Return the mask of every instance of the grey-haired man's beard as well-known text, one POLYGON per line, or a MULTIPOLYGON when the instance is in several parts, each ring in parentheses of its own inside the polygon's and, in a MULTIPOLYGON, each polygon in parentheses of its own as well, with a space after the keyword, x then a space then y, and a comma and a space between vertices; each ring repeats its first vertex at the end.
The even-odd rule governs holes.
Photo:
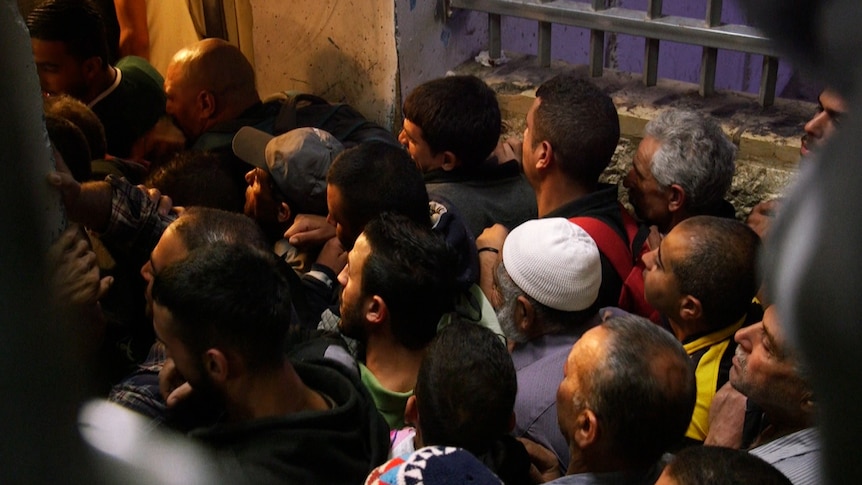
POLYGON ((504 334, 508 339, 518 343, 525 343, 528 339, 517 327, 514 320, 514 313, 517 303, 517 298, 504 299, 504 301, 500 308, 496 310, 498 321, 504 334))

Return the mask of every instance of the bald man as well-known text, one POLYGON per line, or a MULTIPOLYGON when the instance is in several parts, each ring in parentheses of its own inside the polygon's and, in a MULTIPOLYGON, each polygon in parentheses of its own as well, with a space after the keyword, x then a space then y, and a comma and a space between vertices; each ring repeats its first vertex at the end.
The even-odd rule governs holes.
POLYGON ((272 126, 280 105, 276 103, 263 104, 256 89, 254 70, 249 62, 238 48, 220 39, 204 39, 176 53, 167 68, 164 87, 167 99, 166 112, 185 136, 187 146, 192 149, 213 149, 229 147, 234 134, 241 126, 251 126, 272 134, 272 126))

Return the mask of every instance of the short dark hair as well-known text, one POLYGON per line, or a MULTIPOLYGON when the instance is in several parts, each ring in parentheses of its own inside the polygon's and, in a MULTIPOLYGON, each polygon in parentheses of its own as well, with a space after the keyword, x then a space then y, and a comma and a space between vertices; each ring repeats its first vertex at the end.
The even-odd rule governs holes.
POLYGON ((173 318, 175 332, 180 340, 195 352, 202 353, 210 348, 229 349, 239 354, 249 370, 276 369, 284 363, 283 345, 291 317, 291 304, 289 284, 280 269, 274 256, 244 245, 218 243, 203 246, 191 251, 186 259, 171 265, 155 275, 152 291, 153 301, 169 310, 173 318))
POLYGON ((90 150, 85 135, 75 124, 68 120, 59 116, 51 114, 45 114, 45 120, 48 136, 55 148, 60 154, 75 180, 82 183, 90 180, 92 175, 91 158, 90 150))
POLYGON ((686 256, 674 262, 672 268, 682 294, 692 295, 700 300, 705 321, 713 328, 719 328, 733 323, 745 315, 759 287, 759 280, 757 272, 757 256, 762 243, 754 231, 745 224, 736 220, 711 216, 696 216, 685 220, 679 224, 696 237, 690 238, 686 256))
POLYGON ((607 451, 636 467, 648 466, 658 460, 662 454, 681 442, 690 422, 696 399, 696 385, 693 365, 681 344, 673 335, 646 319, 635 315, 611 317, 602 324, 611 333, 604 361, 592 375, 587 401, 598 417, 611 448, 607 451))
POLYGON ((180 238, 188 251, 192 251, 198 248, 217 243, 244 245, 254 248, 264 253, 271 251, 271 247, 260 227, 250 218, 243 214, 205 207, 190 207, 178 219, 171 224, 172 228, 180 238))
POLYGON ((99 57, 103 68, 109 67, 107 37, 105 24, 102 16, 97 6, 91 0, 47 0, 31 11, 26 21, 31 38, 47 41, 58 41, 65 44, 69 54, 81 62, 93 57, 99 57))
POLYGON ((363 296, 379 295, 388 307, 394 337, 402 345, 410 349, 422 349, 434 338, 440 318, 446 313, 453 311, 456 293, 454 252, 438 234, 434 233, 428 225, 420 225, 400 214, 382 213, 366 225, 363 231, 371 250, 364 264, 361 278, 363 296))
POLYGON ((441 445, 462 447, 476 455, 485 453, 494 441, 508 433, 517 392, 517 381, 515 369, 510 355, 500 338, 490 330, 474 323, 457 320, 441 331, 427 349, 419 371, 415 391, 419 413, 421 433, 424 445, 441 445))
POLYGON ((345 217, 350 219, 350 225, 357 233, 373 218, 384 212, 394 212, 404 215, 418 225, 430 226, 429 200, 422 176, 407 152, 387 143, 370 141, 345 150, 335 158, 327 174, 327 183, 338 188, 344 201, 345 217))
POLYGON ((444 77, 429 81, 418 86, 405 99, 403 109, 404 117, 421 129, 423 137, 434 155, 444 151, 451 151, 461 163, 467 166, 474 166, 482 163, 494 149, 499 140, 502 124, 500 110, 495 93, 483 80, 471 75, 461 75, 444 77))
POLYGON ((84 103, 66 94, 55 95, 44 99, 44 107, 46 114, 52 114, 67 119, 78 127, 85 136, 92 159, 104 159, 107 150, 104 127, 96 114, 84 103))
POLYGON ((145 185, 159 189, 163 194, 170 196, 175 205, 187 207, 192 206, 206 206, 234 212, 242 212, 244 200, 240 195, 242 191, 232 174, 228 155, 214 152, 200 151, 184 151, 178 153, 165 164, 158 167, 148 175, 145 185))
POLYGON ((674 479, 680 485, 746 485, 751 484, 774 485, 790 485, 791 481, 777 469, 768 463, 746 451, 712 446, 693 446, 680 451, 665 468, 665 473, 674 479))
POLYGON ((595 185, 600 175, 609 164, 614 153, 620 137, 619 118, 612 99, 589 81, 570 73, 559 75, 545 82, 538 88, 536 95, 541 101, 533 117, 532 138, 534 146, 542 141, 548 141, 552 147, 561 169, 569 178, 590 185, 595 185))

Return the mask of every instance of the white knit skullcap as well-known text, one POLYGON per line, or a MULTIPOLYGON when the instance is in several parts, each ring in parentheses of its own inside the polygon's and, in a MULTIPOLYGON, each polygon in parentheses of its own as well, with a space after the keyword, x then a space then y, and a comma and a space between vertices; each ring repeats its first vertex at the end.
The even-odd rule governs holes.
POLYGON ((506 270, 513 281, 524 293, 546 306, 562 311, 577 311, 586 309, 596 301, 601 283, 601 264, 599 251, 595 242, 587 232, 577 225, 563 218, 548 218, 528 221, 512 230, 505 240, 502 259, 506 270))

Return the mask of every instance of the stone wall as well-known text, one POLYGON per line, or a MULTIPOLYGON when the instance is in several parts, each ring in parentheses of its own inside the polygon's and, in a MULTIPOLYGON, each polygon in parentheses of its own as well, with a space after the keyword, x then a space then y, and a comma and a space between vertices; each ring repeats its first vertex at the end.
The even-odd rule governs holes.
MULTIPOLYGON (((731 92, 721 92, 709 98, 700 97, 695 84, 664 80, 651 88, 644 87, 639 75, 606 70, 604 76, 592 80, 613 98, 620 116, 621 140, 611 164, 602 176, 603 181, 617 183, 627 173, 646 123, 661 110, 672 107, 697 110, 715 117, 739 149, 736 174, 727 198, 737 210, 737 216, 743 219, 757 202, 779 196, 794 177, 799 159, 800 138, 804 124, 816 107, 808 102, 778 99, 773 107, 760 108, 754 95, 731 92)), ((587 78, 587 67, 556 62, 549 68, 537 68, 534 57, 506 52, 511 61, 501 67, 486 67, 471 61, 460 65, 455 71, 462 74, 473 74, 482 78, 497 91, 508 135, 522 137, 526 113, 535 98, 535 89, 544 81, 561 72, 573 71, 587 78)), ((621 200, 626 201, 626 192, 620 184, 621 200)))

